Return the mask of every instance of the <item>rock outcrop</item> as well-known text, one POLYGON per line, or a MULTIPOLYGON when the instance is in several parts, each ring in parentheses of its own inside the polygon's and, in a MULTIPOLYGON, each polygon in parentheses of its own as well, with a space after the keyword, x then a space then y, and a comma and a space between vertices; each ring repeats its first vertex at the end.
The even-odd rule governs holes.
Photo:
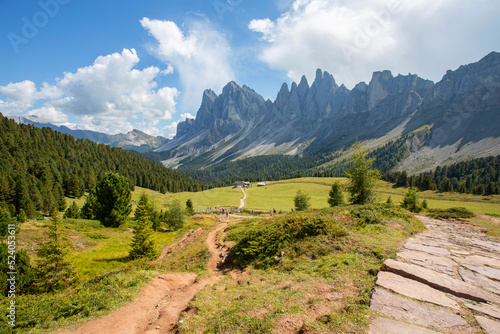
MULTIPOLYGON (((311 86, 304 76, 298 85, 294 81, 290 88, 284 82, 274 102, 267 100, 248 87, 230 82, 218 97, 211 89, 204 92, 202 103, 196 118, 179 123, 177 137, 157 151, 170 150, 175 163, 187 157, 191 158, 205 154, 210 161, 216 161, 268 154, 307 154, 321 152, 329 152, 350 144, 356 138, 361 140, 382 138, 395 129, 402 135, 426 125, 433 127, 429 146, 431 154, 444 154, 441 149, 448 147, 455 151, 468 144, 473 144, 460 155, 478 153, 477 143, 486 138, 500 138, 500 53, 493 52, 477 63, 462 66, 455 71, 448 71, 441 81, 436 84, 412 74, 393 76, 390 71, 374 72, 369 84, 362 82, 350 90, 343 85, 339 86, 331 74, 318 69, 311 86)), ((421 146, 418 151, 411 153, 417 155, 423 151, 421 146)), ((394 138, 387 137, 383 142, 394 138)), ((489 145, 487 151, 492 151, 489 145)))

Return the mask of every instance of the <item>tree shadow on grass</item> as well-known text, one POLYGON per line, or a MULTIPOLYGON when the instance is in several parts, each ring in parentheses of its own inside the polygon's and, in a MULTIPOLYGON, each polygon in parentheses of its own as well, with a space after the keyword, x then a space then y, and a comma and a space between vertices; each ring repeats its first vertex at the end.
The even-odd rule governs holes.
POLYGON ((94 259, 93 261, 99 262, 103 262, 107 263, 116 262, 125 263, 133 261, 128 255, 127 256, 115 258, 101 259, 94 259))

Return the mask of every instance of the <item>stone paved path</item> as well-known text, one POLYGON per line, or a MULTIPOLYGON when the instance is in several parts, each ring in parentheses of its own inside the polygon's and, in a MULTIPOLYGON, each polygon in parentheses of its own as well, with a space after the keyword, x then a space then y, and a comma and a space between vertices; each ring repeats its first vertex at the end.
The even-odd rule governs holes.
POLYGON ((435 333, 475 333, 500 334, 500 242, 485 235, 470 225, 433 219, 420 216, 418 218, 427 226, 428 230, 410 239, 398 254, 396 260, 387 260, 378 276, 376 286, 371 298, 370 308, 378 312, 380 316, 373 321, 370 327, 370 334, 410 333, 414 334, 435 333))

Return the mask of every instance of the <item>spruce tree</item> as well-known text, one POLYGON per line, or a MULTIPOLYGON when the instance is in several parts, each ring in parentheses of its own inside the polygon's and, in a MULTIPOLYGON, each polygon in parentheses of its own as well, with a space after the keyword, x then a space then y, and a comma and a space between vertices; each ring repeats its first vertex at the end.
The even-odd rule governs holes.
POLYGON ((107 173, 103 179, 99 182, 95 188, 95 207, 93 208, 95 216, 105 227, 118 227, 126 221, 132 209, 132 205, 130 204, 131 196, 131 192, 128 180, 124 177, 116 173, 107 173))
POLYGON ((159 214, 156 210, 154 204, 150 200, 148 194, 142 193, 139 200, 138 205, 135 211, 134 215, 136 221, 141 219, 142 217, 147 215, 150 219, 153 230, 158 230, 160 222, 159 214))
POLYGON ((357 141, 354 145, 355 152, 353 154, 353 162, 350 168, 345 173, 349 180, 348 190, 350 194, 350 200, 352 204, 364 204, 376 201, 375 200, 375 195, 373 190, 376 184, 376 182, 381 176, 380 171, 372 167, 375 159, 366 159, 366 151, 360 151, 360 145, 357 141))
POLYGON ((404 208, 410 211, 415 212, 419 212, 423 209, 422 208, 421 204, 419 204, 419 200, 416 188, 412 187, 410 188, 409 188, 408 192, 405 196, 401 205, 404 208))
POLYGON ((192 200, 190 199, 189 198, 186 202, 186 213, 190 216, 194 215, 195 213, 192 200))
POLYGON ((78 206, 74 200, 72 203, 65 212, 63 218, 76 219, 80 218, 80 210, 78 206))
POLYGON ((180 200, 175 200, 170 203, 168 208, 164 214, 164 215, 163 219, 166 224, 171 230, 175 230, 179 229, 183 227, 185 217, 185 213, 179 201, 180 200))
POLYGON ((151 259, 155 258, 160 254, 152 237, 153 231, 151 227, 150 210, 146 194, 141 195, 141 199, 145 198, 145 200, 139 202, 136 211, 136 224, 134 228, 131 249, 129 257, 133 259, 140 258, 144 258, 151 259))
POLYGON ((62 289, 71 287, 77 280, 76 274, 67 257, 69 251, 68 242, 61 230, 61 221, 56 210, 52 211, 52 219, 47 225, 47 232, 48 240, 38 249, 37 254, 39 258, 35 272, 35 288, 42 293, 46 292, 57 291, 62 289))
POLYGON ((329 194, 328 202, 331 207, 343 205, 345 203, 344 200, 344 196, 342 186, 339 181, 335 181, 337 182, 333 183, 330 191, 329 194))
POLYGON ((306 210, 310 208, 310 197, 308 194, 304 193, 299 189, 296 194, 294 198, 294 203, 296 212, 297 211, 302 211, 306 210))

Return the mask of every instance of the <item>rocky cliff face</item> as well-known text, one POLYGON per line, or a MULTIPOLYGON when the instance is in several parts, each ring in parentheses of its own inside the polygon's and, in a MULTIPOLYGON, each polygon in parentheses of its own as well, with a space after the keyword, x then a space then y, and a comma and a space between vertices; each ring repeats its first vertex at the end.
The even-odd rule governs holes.
POLYGON ((333 151, 352 142, 356 138, 362 140, 382 138, 391 139, 395 136, 410 132, 424 125, 432 125, 434 146, 454 144, 465 134, 456 132, 459 128, 478 135, 469 135, 467 142, 480 140, 485 133, 496 138, 500 136, 499 123, 499 96, 500 54, 493 52, 477 63, 463 66, 455 71, 448 71, 441 81, 437 84, 414 75, 399 75, 394 77, 390 71, 374 72, 369 84, 362 82, 349 91, 344 85, 338 86, 332 75, 318 69, 314 82, 310 85, 304 76, 298 85, 294 81, 289 89, 286 83, 282 85, 274 102, 265 100, 253 90, 245 86, 241 87, 234 82, 230 82, 218 97, 211 89, 204 92, 202 104, 195 119, 179 123, 177 136, 158 151, 170 150, 173 158, 167 165, 177 164, 183 159, 204 155, 207 160, 214 161, 267 154, 296 154, 333 151), (460 126, 450 123, 450 117, 463 118, 460 126), (487 114, 492 121, 485 125, 484 116, 487 114))

